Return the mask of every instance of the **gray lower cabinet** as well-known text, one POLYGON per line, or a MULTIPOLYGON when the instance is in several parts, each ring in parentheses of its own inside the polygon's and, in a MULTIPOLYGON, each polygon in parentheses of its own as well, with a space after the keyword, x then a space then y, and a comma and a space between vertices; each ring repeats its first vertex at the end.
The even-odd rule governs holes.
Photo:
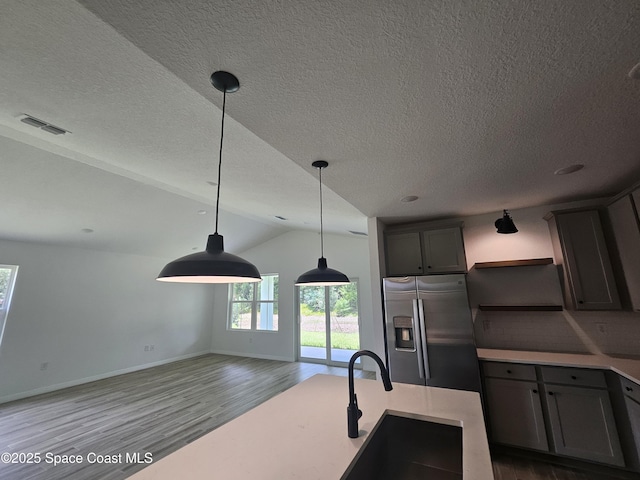
POLYGON ((625 466, 612 409, 608 391, 600 389, 561 385, 551 385, 545 384, 544 386, 548 417, 555 452, 559 454, 619 466, 625 466))
POLYGON ((548 446, 543 415, 537 383, 533 382, 496 378, 485 378, 485 399, 489 412, 496 412, 489 415, 491 437, 494 442, 509 445, 544 451, 548 451, 548 446))
MULTIPOLYGON (((497 443, 532 449, 615 466, 624 467, 625 463, 604 373, 600 370, 485 361, 482 364, 490 440, 497 443)), ((640 427, 640 402, 629 409, 629 418, 640 427)))
POLYGON ((631 435, 628 443, 629 465, 634 470, 640 472, 640 385, 634 383, 626 378, 620 377, 620 381, 626 409, 626 415, 625 422, 627 419, 631 435))

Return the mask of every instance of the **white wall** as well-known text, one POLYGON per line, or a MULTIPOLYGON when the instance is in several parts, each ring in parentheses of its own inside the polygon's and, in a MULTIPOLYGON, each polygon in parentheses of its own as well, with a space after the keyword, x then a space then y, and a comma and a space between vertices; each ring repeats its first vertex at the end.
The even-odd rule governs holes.
POLYGON ((145 367, 208 352, 210 348, 212 303, 212 286, 186 285, 156 282, 155 276, 168 260, 157 258, 0 240, 0 263, 20 265, 17 280, 0 350, 0 402, 145 367), (155 345, 154 351, 144 352, 144 345, 155 345), (48 363, 46 370, 40 370, 43 363, 48 363))
MULTIPOLYGON (((279 332, 252 332, 227 330, 227 314, 228 292, 226 285, 215 286, 214 321, 212 331, 212 352, 291 361, 296 359, 295 339, 296 331, 294 313, 294 284, 299 275, 316 267, 320 249, 319 233, 304 231, 291 231, 240 254, 243 258, 254 263, 262 274, 279 273, 279 332)), ((361 324, 361 348, 380 350, 374 346, 374 327, 372 319, 371 282, 368 241, 364 238, 325 234, 324 248, 329 267, 339 270, 351 278, 357 278, 359 283, 359 312, 361 324)))
POLYGON ((519 232, 515 234, 497 234, 494 224, 495 220, 502 217, 502 211, 492 213, 460 218, 464 222, 463 233, 468 270, 472 268, 474 263, 494 261, 553 257, 553 250, 547 222, 543 217, 550 211, 594 205, 600 205, 601 201, 597 200, 533 207, 509 211, 519 232))
POLYGON ((373 307, 373 313, 372 317, 373 325, 373 345, 372 350, 385 360, 384 323, 382 289, 382 280, 386 275, 386 268, 384 254, 384 225, 379 219, 375 218, 368 218, 369 257, 371 276, 371 296, 373 307))
MULTIPOLYGON (((561 312, 484 312, 474 311, 476 341, 479 347, 524 350, 564 352, 619 354, 637 354, 640 341, 640 312, 608 311, 601 312, 565 310, 561 312)), ((501 235, 496 233, 493 221, 502 216, 501 212, 461 218, 464 222, 463 234, 471 289, 474 279, 473 265, 478 262, 554 257, 547 223, 543 218, 548 211, 604 204, 597 200, 528 208, 509 211, 519 232, 515 234, 501 235)), ((531 287, 537 290, 534 294, 553 295, 553 290, 560 288, 556 277, 542 284, 538 277, 544 273, 536 270, 535 275, 537 279, 531 287)), ((557 290, 555 297, 561 299, 557 290)), ((559 303, 553 301, 540 303, 559 303)))

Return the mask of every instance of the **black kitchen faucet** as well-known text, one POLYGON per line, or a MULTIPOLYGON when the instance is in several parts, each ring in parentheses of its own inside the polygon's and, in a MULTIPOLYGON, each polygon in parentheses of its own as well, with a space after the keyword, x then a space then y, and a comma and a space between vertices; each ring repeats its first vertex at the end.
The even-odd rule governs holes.
POLYGON ((349 378, 349 404, 347 409, 348 423, 348 437, 355 438, 359 437, 358 420, 362 415, 362 411, 358 409, 357 397, 354 390, 354 365, 357 358, 364 355, 373 358, 378 364, 384 385, 385 391, 389 391, 393 389, 388 372, 379 356, 373 352, 368 350, 361 350, 353 354, 349 362, 348 370, 349 378))

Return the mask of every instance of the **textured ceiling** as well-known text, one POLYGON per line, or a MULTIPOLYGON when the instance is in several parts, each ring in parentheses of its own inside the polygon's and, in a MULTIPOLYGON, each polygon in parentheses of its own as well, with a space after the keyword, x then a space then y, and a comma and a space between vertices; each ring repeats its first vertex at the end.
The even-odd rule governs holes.
MULTIPOLYGON (((75 1, 4 1, 0 18, 0 135, 52 154, 33 169, 31 162, 32 149, 0 149, 0 171, 11 171, 12 177, 3 178, 17 187, 0 189, 0 204, 16 206, 21 201, 20 215, 12 215, 10 221, 0 223, 0 237, 60 243, 75 244, 78 229, 74 227, 64 236, 61 226, 74 224, 78 209, 68 207, 87 195, 87 210, 103 211, 98 223, 84 225, 95 230, 97 235, 82 237, 86 247, 105 248, 106 242, 98 242, 98 231, 117 239, 111 248, 131 253, 163 253, 154 247, 141 248, 145 241, 162 243, 166 257, 189 252, 194 245, 204 246, 203 230, 184 225, 185 197, 190 200, 190 214, 204 208, 212 213, 216 190, 209 182, 216 182, 221 111, 75 1), (121 182, 134 189, 136 181, 142 192, 152 190, 157 209, 147 202, 133 205, 125 196, 111 195, 103 185, 121 182), (33 198, 41 198, 40 177, 49 178, 56 187, 47 190, 48 203, 54 206, 50 221, 43 223, 33 198), (24 112, 73 132, 57 137, 18 121, 24 112), (64 178, 57 169, 64 158, 75 160, 65 168, 69 174, 77 161, 95 168, 81 170, 86 174, 64 178), (117 215, 117 209, 136 211, 141 217, 117 215), (141 235, 140 225, 147 225, 147 235, 141 235), (181 207, 167 208, 175 200, 181 207), (186 228, 179 236, 172 230, 186 228), (154 235, 164 232, 160 241, 154 235)), ((292 228, 318 229, 318 182, 316 173, 301 168, 233 120, 234 102, 244 94, 244 88, 228 98, 221 206, 236 222, 220 221, 220 231, 225 237, 227 250, 239 252, 292 228), (275 219, 275 215, 286 217, 287 221, 275 219)), ((325 188, 325 208, 328 230, 342 233, 367 229, 364 215, 332 191, 325 188)), ((213 219, 199 217, 200 223, 212 230, 213 219)))
MULTIPOLYGON (((2 237, 11 240, 58 243, 73 247, 97 249, 121 253, 138 254, 161 257, 176 257, 204 250, 208 234, 213 230, 213 208, 204 203, 195 202, 182 196, 168 193, 156 187, 113 174, 5 137, 0 136, 1 165, 0 188, 3 204, 0 210, 0 230, 2 237)), ((229 250, 241 251, 285 231, 282 227, 277 228, 224 211, 220 217, 221 232, 234 231, 241 234, 233 236, 225 235, 225 247, 229 250)))
POLYGON ((211 204, 216 176, 212 163, 217 148, 222 95, 209 84, 210 73, 221 68, 238 75, 242 89, 229 97, 222 198, 223 209, 261 224, 256 239, 274 236, 285 227, 274 215, 288 217, 287 228, 317 228, 317 178, 309 163, 325 158, 331 163, 325 174, 326 224, 331 231, 364 230, 366 216, 378 216, 390 222, 474 214, 614 194, 640 179, 640 84, 625 75, 640 59, 640 3, 632 1, 421 0, 337 0, 223 1, 117 0, 3 1, 0 24, 0 135, 80 162, 125 181, 142 182, 159 194, 180 195, 194 204, 211 204), (16 121, 20 113, 29 113, 74 132, 57 138, 16 121), (586 168, 571 176, 553 176, 555 169, 581 162, 586 168), (399 201, 407 194, 420 197, 410 205, 399 201))
POLYGON ((368 0, 294 0, 255 2, 250 0, 183 2, 164 0, 80 0, 86 6, 199 93, 219 103, 206 81, 211 69, 224 66, 244 79, 247 88, 234 107, 234 119, 299 165, 307 167, 309 158, 326 158, 335 162, 328 186, 368 216, 412 216, 431 217, 478 213, 615 193, 640 175, 640 84, 625 75, 640 59, 640 2, 492 0, 474 1, 368 0), (571 177, 553 177, 554 170, 579 161, 587 168, 571 177), (406 195, 418 195, 420 200, 409 206, 398 201, 406 195))

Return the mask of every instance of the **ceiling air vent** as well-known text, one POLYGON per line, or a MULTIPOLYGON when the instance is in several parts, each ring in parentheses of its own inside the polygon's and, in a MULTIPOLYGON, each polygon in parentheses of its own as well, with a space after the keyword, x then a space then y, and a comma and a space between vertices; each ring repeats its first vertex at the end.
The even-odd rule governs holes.
POLYGON ((46 122, 43 122, 35 118, 28 116, 25 117, 21 119, 22 122, 35 127, 40 128, 47 125, 46 122))
POLYGON ((63 135, 70 132, 57 126, 51 124, 27 114, 23 114, 23 116, 20 121, 31 126, 36 127, 55 135, 63 135))

